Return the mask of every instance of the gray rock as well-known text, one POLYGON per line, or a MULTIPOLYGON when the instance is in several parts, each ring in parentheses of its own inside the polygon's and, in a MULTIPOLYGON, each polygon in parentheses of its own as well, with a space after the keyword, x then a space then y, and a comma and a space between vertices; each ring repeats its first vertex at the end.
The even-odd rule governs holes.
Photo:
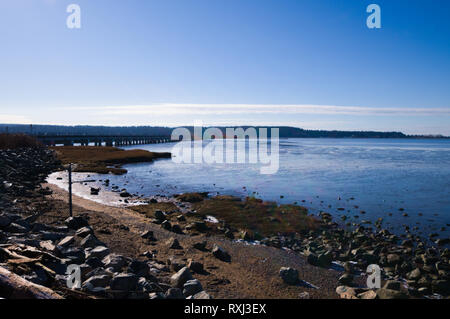
POLYGON ((138 276, 139 277, 147 277, 149 274, 150 269, 149 265, 145 262, 137 260, 133 260, 128 267, 128 272, 130 272, 138 276))
POLYGON ((401 263, 401 257, 399 255, 395 254, 388 254, 387 257, 387 264, 392 266, 396 266, 394 265, 401 263))
POLYGON ((172 257, 168 259, 167 263, 170 267, 171 270, 177 272, 181 269, 187 265, 182 261, 178 259, 172 257))
POLYGON ((88 227, 83 227, 77 230, 76 232, 76 236, 83 238, 84 238, 89 235, 93 235, 94 233, 93 229, 91 227, 87 226, 88 227))
POLYGON ((332 255, 331 252, 327 251, 328 252, 323 253, 318 256, 317 265, 324 268, 327 268, 331 266, 332 259, 332 255))
POLYGON ((339 284, 347 286, 351 286, 353 282, 353 275, 346 273, 347 274, 343 274, 338 280, 339 284))
POLYGON ((204 267, 202 263, 194 261, 191 258, 189 261, 188 259, 188 263, 187 267, 192 271, 195 273, 196 273, 200 274, 204 272, 204 267))
POLYGON ((155 241, 156 240, 154 236, 154 233, 151 231, 145 231, 145 232, 141 234, 141 238, 146 239, 151 241, 155 241))
POLYGON ((10 223, 9 226, 5 227, 5 230, 11 233, 25 233, 29 231, 29 229, 21 225, 14 223, 10 223))
POLYGON ((84 282, 82 286, 83 288, 88 284, 90 284, 95 287, 102 287, 104 288, 108 286, 110 282, 111 278, 111 276, 106 274, 102 274, 104 275, 99 275, 93 276, 88 279, 84 282))
POLYGON ((298 283, 299 277, 298 270, 288 267, 282 267, 279 272, 280 277, 281 277, 284 282, 290 285, 294 285, 294 284, 298 283))
POLYGON ((193 296, 192 299, 213 299, 209 294, 204 291, 202 291, 198 293, 193 296))
POLYGON ((406 299, 408 298, 407 294, 404 293, 400 291, 382 288, 376 291, 377 297, 380 299, 406 299))
POLYGON ((54 241, 60 240, 65 237, 66 237, 66 234, 64 233, 53 232, 47 231, 42 231, 40 232, 39 232, 41 236, 41 239, 45 241, 45 240, 49 240, 54 241))
POLYGON ((165 229, 170 231, 172 228, 172 227, 171 223, 167 220, 166 220, 161 223, 161 227, 165 229))
POLYGON ((167 244, 170 249, 182 249, 181 245, 180 245, 178 240, 175 238, 171 238, 171 239, 167 241, 167 244))
POLYGON ((204 290, 199 280, 195 279, 192 280, 188 280, 183 286, 183 295, 187 297, 187 296, 191 296, 204 290))
POLYGON ((393 290, 400 290, 401 288, 401 282, 392 280, 388 280, 385 284, 383 288, 393 290))
POLYGON ((203 232, 207 230, 208 228, 205 222, 204 222, 197 221, 193 222, 193 227, 198 231, 203 232))
POLYGON ((418 268, 414 269, 414 270, 410 272, 406 275, 407 279, 413 280, 417 280, 420 279, 421 275, 421 272, 419 268, 418 268))
POLYGON ((48 240, 46 241, 40 241, 39 243, 39 247, 48 251, 52 252, 52 253, 56 252, 56 246, 51 242, 53 241, 48 240))
POLYGON ((80 248, 76 247, 71 247, 61 250, 60 249, 60 254, 64 257, 70 259, 71 263, 77 264, 81 264, 84 263, 85 259, 85 253, 80 248))
POLYGON ((226 262, 230 262, 231 260, 231 256, 223 249, 217 245, 215 244, 212 251, 213 256, 222 261, 226 262))
POLYGON ((83 282, 88 279, 87 273, 88 274, 93 271, 93 267, 85 263, 80 265, 81 277, 83 282))
POLYGON ((206 249, 207 242, 205 241, 201 241, 203 242, 198 242, 193 244, 193 248, 203 251, 207 250, 206 249))
POLYGON ((115 272, 119 272, 126 264, 127 263, 126 258, 120 255, 112 254, 110 254, 103 258, 102 262, 105 268, 112 268, 115 272))
POLYGON ((101 276, 105 275, 111 278, 113 275, 113 273, 101 267, 99 267, 92 270, 92 271, 86 274, 87 279, 88 278, 97 276, 101 276))
POLYGON ((171 279, 171 283, 173 287, 178 288, 182 288, 185 283, 189 280, 193 279, 190 271, 187 267, 183 267, 183 268, 176 273, 177 274, 172 275, 171 279))
POLYGON ((0 215, 0 229, 3 229, 9 226, 11 223, 12 222, 11 219, 6 216, 2 215, 0 215))
POLYGON ((72 236, 66 236, 66 237, 59 242, 58 242, 57 246, 63 247, 65 248, 71 245, 75 242, 75 238, 72 236))
POLYGON ((154 299, 165 299, 165 295, 160 292, 156 293, 150 293, 149 295, 149 299, 153 300, 154 299))
POLYGON ((161 211, 155 211, 154 215, 157 220, 164 221, 166 218, 165 214, 161 211))
POLYGON ((90 257, 85 260, 85 263, 94 268, 96 268, 103 267, 103 263, 102 263, 101 259, 100 259, 96 257, 90 257))
POLYGON ((132 196, 131 195, 129 192, 123 191, 120 193, 120 197, 124 198, 128 198, 132 196))
POLYGON ((122 291, 127 292, 135 290, 137 288, 138 278, 139 277, 134 274, 123 273, 113 277, 110 283, 110 288, 113 290, 118 291, 122 291))
POLYGON ((317 255, 311 252, 310 251, 307 255, 307 262, 312 265, 317 266, 318 264, 318 259, 317 255))
POLYGON ((233 233, 230 229, 226 229, 226 231, 224 233, 225 237, 226 237, 233 240, 235 237, 233 233))
POLYGON ((105 257, 109 254, 109 249, 106 247, 102 246, 98 246, 91 250, 87 250, 87 252, 85 252, 86 258, 87 259, 91 257, 95 257, 99 259, 103 259, 105 257))
POLYGON ((91 234, 88 234, 85 238, 81 240, 80 245, 84 248, 89 248, 87 247, 93 248, 101 245, 102 244, 101 241, 96 238, 95 235, 91 234))
POLYGON ((183 293, 182 293, 181 289, 177 288, 172 288, 168 289, 165 295, 166 298, 169 299, 184 299, 183 293))
POLYGON ((178 224, 176 224, 172 226, 172 232, 179 234, 183 234, 183 232, 181 228, 178 224))
POLYGON ((70 217, 65 220, 66 225, 71 229, 77 230, 83 227, 85 227, 89 225, 87 220, 84 218, 80 216, 75 216, 77 217, 70 217))

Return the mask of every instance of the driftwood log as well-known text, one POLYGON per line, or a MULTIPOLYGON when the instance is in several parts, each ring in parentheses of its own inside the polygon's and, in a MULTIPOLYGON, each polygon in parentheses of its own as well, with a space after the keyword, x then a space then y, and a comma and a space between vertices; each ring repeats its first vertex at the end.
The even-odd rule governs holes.
POLYGON ((49 288, 32 283, 13 273, 2 267, 0 267, 0 297, 8 299, 62 299, 62 297, 49 288))

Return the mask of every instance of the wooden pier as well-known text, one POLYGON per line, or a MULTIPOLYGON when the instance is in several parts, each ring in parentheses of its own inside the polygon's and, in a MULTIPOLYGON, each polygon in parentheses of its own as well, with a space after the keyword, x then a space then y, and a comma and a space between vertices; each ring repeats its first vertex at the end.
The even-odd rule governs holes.
POLYGON ((73 146, 76 144, 83 146, 95 145, 93 146, 115 146, 119 147, 124 146, 138 145, 177 142, 172 140, 170 136, 110 136, 66 135, 34 135, 39 141, 48 146, 64 145, 65 146, 73 146))

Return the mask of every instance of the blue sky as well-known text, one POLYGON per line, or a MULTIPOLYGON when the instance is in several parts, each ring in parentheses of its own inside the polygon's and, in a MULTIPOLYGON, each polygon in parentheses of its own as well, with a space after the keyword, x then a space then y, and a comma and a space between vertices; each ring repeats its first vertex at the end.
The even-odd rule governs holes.
POLYGON ((419 1, 405 0, 346 0, 220 0, 116 0, 5 0, 0 2, 0 122, 48 124, 159 125, 191 125, 200 119, 206 125, 289 125, 314 129, 369 130, 398 130, 408 133, 450 134, 450 2, 446 0, 419 1), (376 2, 381 8, 382 29, 368 29, 366 25, 366 6, 376 2), (66 8, 71 2, 81 6, 81 30, 68 29, 66 8))

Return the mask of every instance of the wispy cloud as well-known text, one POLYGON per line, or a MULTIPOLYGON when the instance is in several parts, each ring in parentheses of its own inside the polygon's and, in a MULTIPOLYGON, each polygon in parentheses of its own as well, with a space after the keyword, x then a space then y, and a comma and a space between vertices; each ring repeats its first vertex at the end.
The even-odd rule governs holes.
POLYGON ((387 108, 348 106, 316 105, 280 105, 234 104, 189 104, 161 103, 159 104, 125 106, 108 106, 86 107, 79 107, 67 108, 73 110, 77 110, 92 111, 97 114, 108 115, 222 115, 245 114, 308 114, 347 115, 371 115, 386 116, 399 115, 403 116, 426 115, 441 115, 446 116, 450 115, 450 108, 401 108, 397 107, 387 108))
POLYGON ((13 124, 31 123, 30 119, 24 116, 18 115, 0 114, 0 123, 13 124))

